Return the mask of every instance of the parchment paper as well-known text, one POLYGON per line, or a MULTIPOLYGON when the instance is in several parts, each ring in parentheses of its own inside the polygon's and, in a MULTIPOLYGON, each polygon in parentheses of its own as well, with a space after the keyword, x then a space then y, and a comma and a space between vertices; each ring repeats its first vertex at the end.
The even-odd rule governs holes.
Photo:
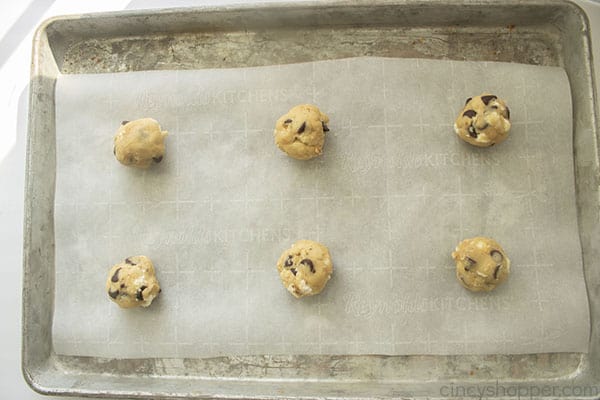
POLYGON ((56 85, 57 179, 55 224, 57 277, 53 339, 57 353, 113 357, 195 357, 244 354, 420 354, 587 352, 589 318, 576 218, 569 83, 563 69, 512 64, 370 58, 342 60, 257 68, 61 76, 56 85), (478 235, 491 236, 502 244, 513 263, 509 281, 490 294, 470 294, 457 283, 450 253, 461 239, 478 235), (274 264, 281 252, 301 237, 318 240, 330 247, 335 272, 324 293, 297 301, 282 287, 274 264), (272 134, 275 120, 297 103, 315 103, 332 118, 323 156, 308 162, 292 160, 274 146, 272 134), (459 141, 451 126, 466 98, 486 91, 496 93, 510 105, 513 129, 506 143, 480 150, 459 141), (131 255, 145 254, 154 261, 163 292, 149 309, 122 310, 109 300, 103 286, 110 266, 131 255), (121 121, 150 116, 169 131, 165 161, 145 171, 124 167, 114 160, 112 138, 121 121))

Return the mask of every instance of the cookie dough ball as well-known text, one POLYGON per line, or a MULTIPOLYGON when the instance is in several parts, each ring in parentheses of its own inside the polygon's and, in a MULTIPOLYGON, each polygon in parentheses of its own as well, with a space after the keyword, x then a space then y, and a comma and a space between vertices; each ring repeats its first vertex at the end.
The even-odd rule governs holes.
POLYGON ((327 125, 329 118, 314 105, 305 104, 294 107, 286 114, 279 118, 276 124, 274 135, 276 145, 283 151, 293 158, 301 160, 305 160, 313 158, 321 154, 325 139, 325 132, 329 131, 327 125))
POLYGON ((510 272, 510 261, 502 248, 497 242, 492 239, 484 237, 474 237, 476 238, 466 239, 459 243, 452 255, 453 258, 456 262, 456 276, 460 283, 466 288, 474 292, 485 291, 490 291, 506 280, 510 272))
POLYGON ((160 163, 164 157, 165 151, 164 139, 167 135, 167 131, 162 131, 159 124, 156 120, 149 118, 145 118, 128 122, 130 121, 124 121, 114 137, 114 154, 119 162, 125 165, 141 168, 147 168, 154 163, 160 163))
POLYGON ((127 258, 123 262, 111 267, 106 284, 107 295, 122 308, 130 308, 140 306, 147 307, 151 304, 153 300, 161 291, 158 281, 156 277, 154 267, 150 259, 142 255, 127 258))
POLYGON ((501 142, 507 138, 511 127, 510 118, 510 112, 504 101, 494 95, 488 94, 482 94, 482 95, 467 99, 466 103, 456 120, 454 125, 454 129, 457 135, 463 140, 473 145, 480 147, 488 147, 501 142))
POLYGON ((284 286, 294 297, 299 298, 318 294, 323 290, 331 276, 333 267, 328 249, 323 245, 317 242, 309 240, 300 240, 293 244, 291 248, 283 252, 277 263, 277 267, 281 279, 284 286))

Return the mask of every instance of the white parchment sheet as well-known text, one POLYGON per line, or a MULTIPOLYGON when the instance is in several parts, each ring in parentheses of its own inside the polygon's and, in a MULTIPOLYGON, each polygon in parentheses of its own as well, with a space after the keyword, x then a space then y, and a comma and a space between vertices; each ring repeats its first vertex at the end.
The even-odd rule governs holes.
POLYGON ((563 69, 512 64, 373 58, 360 58, 290 65, 241 69, 147 72, 61 76, 56 85, 57 170, 55 227, 56 237, 56 293, 53 338, 57 353, 110 357, 196 357, 248 354, 425 354, 586 352, 590 325, 577 226, 573 168, 572 117, 568 79, 563 69), (461 239, 478 235, 491 236, 502 244, 513 263, 508 281, 491 294, 470 294, 457 283, 450 254, 461 239), (323 294, 297 301, 282 287, 275 266, 278 256, 297 239, 315 239, 330 247, 335 272, 323 294), (460 142, 451 127, 466 98, 486 91, 496 94, 509 103, 513 127, 508 141, 492 148, 479 149, 460 142), (272 143, 275 120, 298 103, 316 103, 331 119, 323 156, 310 161, 296 161, 286 156, 272 143), (110 267, 127 256, 145 254, 154 261, 163 291, 149 309, 122 310, 110 301, 103 287, 110 267), (120 165, 113 156, 113 136, 122 120, 155 117, 169 133, 164 161, 143 172, 120 165))

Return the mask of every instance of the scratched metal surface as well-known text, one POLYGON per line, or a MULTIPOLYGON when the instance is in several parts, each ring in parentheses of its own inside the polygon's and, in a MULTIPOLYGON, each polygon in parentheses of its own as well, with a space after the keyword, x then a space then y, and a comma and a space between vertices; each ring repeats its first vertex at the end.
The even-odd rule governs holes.
MULTIPOLYGON (((492 388, 498 382, 505 388, 527 388, 554 385, 591 387, 600 381, 600 355, 597 343, 600 299, 600 258, 596 244, 600 238, 598 227, 598 147, 588 22, 582 11, 570 2, 534 0, 498 2, 433 0, 429 1, 374 0, 367 3, 343 0, 300 4, 282 3, 269 5, 125 12, 53 18, 40 26, 34 40, 31 82, 25 217, 23 305, 23 374, 33 389, 46 394, 135 398, 223 398, 410 397, 457 397, 456 387, 492 388), (52 351, 51 340, 54 287, 54 243, 53 222, 55 155, 54 88, 57 74, 98 73, 125 71, 257 66, 368 55, 398 57, 515 62, 565 67, 572 89, 576 184, 579 226, 592 320, 590 352, 586 354, 555 354, 463 356, 257 356, 200 359, 149 359, 121 360, 59 356, 52 351)), ((594 397, 590 391, 562 397, 594 397)))

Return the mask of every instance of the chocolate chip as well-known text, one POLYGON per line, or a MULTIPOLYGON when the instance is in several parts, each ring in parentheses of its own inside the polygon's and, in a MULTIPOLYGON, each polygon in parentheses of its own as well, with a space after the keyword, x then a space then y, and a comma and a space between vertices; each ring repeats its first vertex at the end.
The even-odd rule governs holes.
POLYGON ((490 108, 494 109, 498 109, 498 106, 494 105, 490 108))
POLYGON ((492 250, 490 253, 490 255, 493 259, 494 261, 498 263, 502 262, 503 258, 503 256, 500 252, 496 250, 492 250))
POLYGON ((160 288, 158 293, 161 293, 162 292, 162 288, 161 290, 160 288))
POLYGON ((127 264, 132 265, 137 265, 130 259, 132 258, 126 258, 125 261, 127 264))
POLYGON ((493 95, 484 95, 486 96, 481 96, 481 99, 483 103, 487 106, 491 100, 496 99, 497 99, 497 96, 493 95))
POLYGON ((302 133, 305 131, 306 127, 306 122, 303 122, 299 129, 298 129, 297 133, 301 134, 302 133))
POLYGON ((121 125, 124 125, 130 122, 130 121, 125 120, 121 122, 121 125))
POLYGON ((119 272, 121 269, 122 268, 118 268, 114 273, 112 277, 111 276, 111 281, 114 282, 118 282, 119 276, 119 272))
POLYGON ((323 131, 326 132, 330 131, 330 130, 324 121, 323 123, 322 121, 323 131))
POLYGON ((293 264, 292 256, 290 255, 289 255, 284 264, 285 267, 291 267, 293 264))
POLYGON ((464 271, 470 271, 470 270, 474 265, 475 267, 476 261, 469 257, 466 257, 464 269, 466 270, 464 271))
POLYGON ((292 123, 292 119, 286 119, 284 122, 284 124, 287 124, 292 123))
POLYGON ((479 137, 478 136, 478 133, 477 133, 472 125, 471 124, 468 128, 468 132, 470 137, 475 138, 479 137))
POLYGON ((138 290, 136 293, 136 298, 138 301, 142 301, 144 300, 142 291, 143 292, 147 287, 148 286, 142 285, 138 290))
POLYGON ((469 103, 472 99, 470 96, 469 99, 468 97, 465 103, 465 105, 469 103))
POLYGON ((113 147, 113 153, 116 157, 116 147, 117 146, 113 147))
POLYGON ((467 117, 471 118, 475 117, 477 113, 476 112, 475 110, 466 110, 463 114, 463 116, 467 116, 467 117))
POLYGON ((299 263, 305 265, 309 267, 311 272, 314 273, 315 273, 315 270, 313 262, 309 259, 304 259, 299 263))
POLYGON ((501 265, 497 265, 495 268, 493 275, 493 278, 496 279, 497 279, 498 273, 501 267, 501 265))
POLYGON ((119 291, 118 290, 113 292, 113 291, 108 290, 110 291, 108 293, 111 298, 116 299, 119 294, 119 291))
POLYGON ((507 119, 510 119, 510 111, 508 107, 509 106, 504 107, 506 108, 507 119))
POLYGON ((120 287, 121 289, 125 289, 126 287, 126 285, 125 284, 121 284, 120 287))
POLYGON ((290 271, 294 274, 292 275, 296 276, 297 272, 296 268, 291 268, 290 271))
POLYGON ((155 163, 160 163, 162 161, 163 157, 164 156, 157 156, 159 157, 154 157, 152 158, 155 163))

